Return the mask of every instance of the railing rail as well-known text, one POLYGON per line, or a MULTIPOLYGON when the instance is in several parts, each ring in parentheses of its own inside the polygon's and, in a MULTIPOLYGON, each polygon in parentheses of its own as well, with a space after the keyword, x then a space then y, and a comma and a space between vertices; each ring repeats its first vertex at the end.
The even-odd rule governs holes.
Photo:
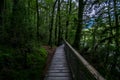
POLYGON ((65 44, 65 50, 68 61, 70 65, 71 70, 74 80, 105 80, 104 77, 102 77, 98 71, 84 59, 77 51, 73 48, 72 47, 66 40, 64 40, 65 44))

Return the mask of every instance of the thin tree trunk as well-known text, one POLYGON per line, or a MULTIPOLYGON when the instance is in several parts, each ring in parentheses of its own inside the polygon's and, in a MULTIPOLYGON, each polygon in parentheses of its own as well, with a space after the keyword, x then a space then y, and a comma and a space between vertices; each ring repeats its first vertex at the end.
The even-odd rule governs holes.
POLYGON ((69 30, 68 32, 69 22, 70 17, 72 6, 72 0, 68 0, 69 7, 67 4, 67 9, 66 13, 67 15, 66 28, 65 38, 67 41, 68 37, 68 34, 69 30), (68 9, 69 9, 69 10, 68 11, 68 9))
POLYGON ((66 26, 65 37, 66 41, 68 37, 68 31, 69 21, 68 17, 69 18, 68 10, 69 6, 68 3, 69 5, 69 0, 68 1, 66 4, 66 26))
POLYGON ((55 8, 57 1, 57 0, 54 2, 54 3, 53 7, 51 20, 50 24, 50 28, 49 32, 50 32, 49 36, 49 40, 48 44, 52 47, 52 38, 53 26, 54 20, 55 8))
POLYGON ((58 24, 58 12, 56 15, 55 28, 55 45, 57 45, 57 39, 58 35, 57 37, 58 31, 58 26, 57 28, 58 24))
POLYGON ((4 21, 5 23, 4 19, 5 21, 4 16, 5 4, 5 0, 1 0, 0 3, 0 37, 1 37, 3 38, 0 38, 0 43, 3 43, 4 41, 4 32, 5 34, 4 25, 4 21), (1 36, 1 35, 2 35, 3 36, 1 36))
POLYGON ((39 11, 38 0, 36 0, 36 10, 37 22, 37 40, 39 43, 39 11))
POLYGON ((60 5, 60 0, 58 0, 58 45, 60 45, 62 37, 61 36, 61 18, 60 13, 60 9, 61 3, 60 5))
POLYGON ((3 18, 4 6, 4 0, 1 0, 0 3, 0 27, 3 26, 3 18))

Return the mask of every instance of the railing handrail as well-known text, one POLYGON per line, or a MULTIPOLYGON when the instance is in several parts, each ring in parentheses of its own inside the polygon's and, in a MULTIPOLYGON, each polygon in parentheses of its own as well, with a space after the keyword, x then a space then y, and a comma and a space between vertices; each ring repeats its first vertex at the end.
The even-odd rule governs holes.
POLYGON ((83 64, 89 71, 97 80, 104 80, 106 79, 102 76, 100 74, 97 70, 84 59, 72 46, 65 40, 64 39, 65 44, 73 51, 76 56, 83 64))

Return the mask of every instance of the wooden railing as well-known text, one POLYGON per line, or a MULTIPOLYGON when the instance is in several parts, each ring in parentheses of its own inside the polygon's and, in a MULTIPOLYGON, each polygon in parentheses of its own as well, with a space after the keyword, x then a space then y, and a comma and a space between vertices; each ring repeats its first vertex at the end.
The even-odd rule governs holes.
POLYGON ((73 48, 72 47, 68 42, 64 40, 65 44, 65 51, 67 59, 71 69, 72 75, 74 80, 105 80, 96 69, 87 62, 77 51, 73 48))

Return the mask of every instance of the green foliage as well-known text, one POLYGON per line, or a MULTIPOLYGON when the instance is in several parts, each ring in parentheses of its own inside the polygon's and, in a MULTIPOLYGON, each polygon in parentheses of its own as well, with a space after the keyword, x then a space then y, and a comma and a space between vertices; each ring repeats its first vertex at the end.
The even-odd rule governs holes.
POLYGON ((47 56, 47 52, 44 48, 40 48, 40 53, 42 53, 42 55, 40 56, 46 57, 47 56))
POLYGON ((90 0, 86 0, 88 4, 87 6, 82 4, 84 0, 79 0, 81 5, 78 9, 78 1, 66 0, 11 0, 0 0, 2 1, 0 7, 0 18, 1 22, 0 27, 0 79, 5 80, 8 78, 11 80, 17 79, 18 80, 39 80, 46 60, 47 53, 45 49, 41 47, 40 46, 44 44, 47 44, 49 36, 49 32, 51 24, 52 23, 53 25, 53 32, 55 32, 50 35, 53 35, 52 39, 53 39, 51 43, 56 42, 58 37, 58 41, 61 41, 60 40, 57 35, 61 35, 59 37, 65 37, 65 32, 66 34, 68 30, 68 41, 72 44, 75 37, 75 31, 77 31, 77 25, 80 29, 76 35, 80 33, 82 33, 80 35, 76 36, 76 39, 80 37, 81 37, 81 39, 77 41, 76 45, 80 43, 80 48, 83 53, 82 54, 86 59, 90 59, 90 63, 94 65, 102 74, 107 76, 108 77, 112 75, 117 78, 119 77, 115 76, 119 74, 119 72, 120 66, 118 65, 120 62, 120 58, 119 60, 120 55, 118 54, 120 51, 119 44, 120 40, 119 37, 120 33, 119 32, 119 28, 120 24, 115 22, 118 18, 116 14, 120 12, 120 10, 116 8, 118 7, 119 9, 119 5, 117 5, 113 2, 120 2, 116 0, 107 0, 109 1, 103 0, 98 0, 92 1, 89 3, 90 0), (94 26, 89 29, 83 29, 87 23, 91 19, 95 18, 95 22, 94 26), (51 21, 53 13, 52 12, 53 6, 55 1, 60 2, 54 8, 55 14, 54 12, 53 24, 52 21, 51 21), (83 28, 81 24, 78 25, 78 22, 83 22, 83 28), (38 4, 38 15, 36 15, 37 13, 37 5, 35 4, 38 4), (87 14, 91 14, 98 13, 94 16, 90 15, 87 14), (93 7, 95 12, 93 13, 92 13, 92 12, 93 7), (78 14, 81 15, 77 19, 78 14), (84 16, 84 20, 82 20, 82 16, 84 16), (85 7, 83 11, 81 10, 83 9, 84 5, 85 7), (81 9, 79 13, 78 12, 79 9, 81 9), (107 4, 108 5, 104 5, 102 4, 107 4), (111 67, 112 65, 113 69, 111 67), (110 72, 113 71, 113 73, 110 72), (82 14, 81 11, 83 12, 82 14), (38 22, 38 27, 37 25, 38 22), (54 28, 56 27, 57 29, 54 28))
POLYGON ((27 67, 25 70, 23 66, 24 56, 20 54, 22 53, 17 52, 20 51, 9 47, 7 47, 1 46, 0 49, 0 79, 3 80, 17 80, 15 79, 20 80, 34 80, 32 79, 39 80, 42 76, 42 75, 44 68, 47 56, 47 53, 45 49, 44 48, 40 48, 36 47, 36 50, 33 50, 35 51, 31 53, 27 53, 27 67))

